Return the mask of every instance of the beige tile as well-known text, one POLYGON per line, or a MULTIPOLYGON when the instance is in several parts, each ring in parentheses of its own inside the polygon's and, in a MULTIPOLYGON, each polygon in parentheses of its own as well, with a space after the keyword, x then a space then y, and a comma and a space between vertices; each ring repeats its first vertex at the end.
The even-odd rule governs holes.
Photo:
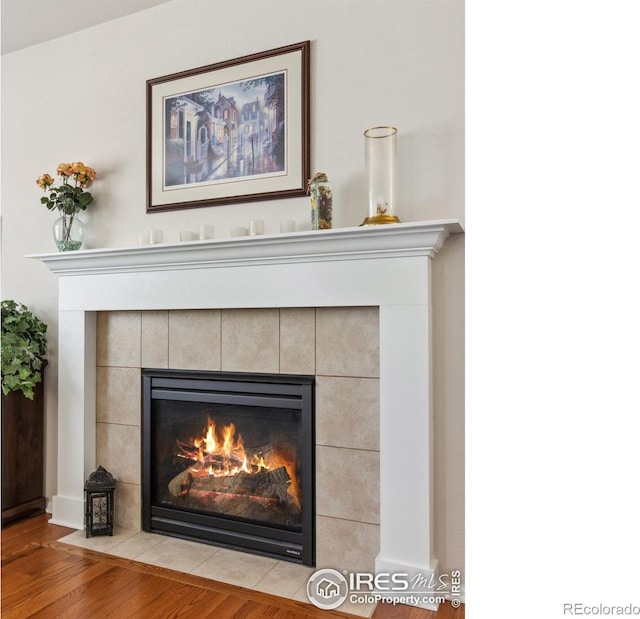
POLYGON ((58 541, 72 545, 78 546, 86 536, 83 530, 77 530, 63 537, 58 539, 58 541))
POLYGON ((96 362, 98 366, 140 367, 141 347, 141 311, 115 311, 113 312, 98 312, 97 319, 96 362))
POLYGON ((318 308, 316 314, 316 371, 317 375, 338 376, 379 377, 379 313, 377 307, 341 308, 318 308))
POLYGON ((373 524, 379 524, 379 452, 318 446, 316 450, 316 514, 373 524))
POLYGON ((169 368, 169 358, 169 326, 168 311, 146 311, 142 313, 142 335, 141 366, 147 368, 169 368))
POLYGON ((107 535, 87 538, 85 531, 76 531, 62 538, 58 541, 66 543, 75 546, 111 554, 111 549, 114 548, 132 538, 137 532, 115 527, 112 537, 107 535))
POLYGON ((109 554, 124 558, 133 559, 153 548, 166 539, 165 536, 139 531, 121 543, 109 548, 109 554))
POLYGON ((138 427, 107 423, 96 423, 96 458, 97 464, 102 466, 109 471, 118 482, 134 484, 139 484, 141 478, 140 461, 141 457, 140 438, 140 431, 138 427))
POLYGON ((116 526, 136 531, 140 531, 141 527, 141 486, 138 484, 127 483, 119 480, 117 481, 114 499, 114 518, 116 526))
POLYGON ((136 560, 154 565, 188 573, 192 573, 201 564, 217 552, 219 548, 205 544, 169 537, 165 537, 160 543, 136 556, 136 560))
POLYGON ((316 380, 316 444, 321 445, 379 451, 379 379, 347 377, 329 377, 319 376, 316 380))
POLYGON ((315 572, 315 568, 312 568, 289 562, 283 561, 278 561, 274 567, 253 587, 254 590, 282 597, 291 598, 300 588, 305 586, 310 576, 315 572))
POLYGON ((317 515, 316 520, 317 550, 317 558, 316 563, 317 569, 326 568, 333 568, 339 571, 346 570, 352 572, 375 572, 375 558, 379 552, 379 525, 367 524, 327 517, 317 515))
POLYGON ((247 588, 252 588, 272 570, 279 561, 265 557, 253 555, 222 548, 212 556, 199 564, 197 568, 189 572, 195 575, 247 588))
POLYGON ((315 375, 315 308, 291 308, 289 309, 280 309, 280 373, 308 374, 315 375))
POLYGON ((176 369, 187 369, 220 370, 220 328, 221 314, 220 310, 171 310, 169 314, 169 367, 176 369))
POLYGON ((102 367, 96 367, 96 417, 97 421, 133 425, 140 425, 141 389, 141 374, 138 368, 102 367))
POLYGON ((222 369, 226 371, 265 372, 279 373, 279 309, 240 309, 238 310, 222 310, 222 369))

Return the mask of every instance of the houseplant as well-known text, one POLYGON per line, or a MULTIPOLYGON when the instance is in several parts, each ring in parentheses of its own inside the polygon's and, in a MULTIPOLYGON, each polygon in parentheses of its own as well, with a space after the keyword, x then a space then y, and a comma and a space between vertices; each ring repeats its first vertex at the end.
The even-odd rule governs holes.
POLYGON ((1 330, 2 414, 1 434, 2 452, 2 525, 19 518, 44 512, 45 504, 43 489, 44 409, 44 399, 42 375, 45 364, 47 326, 24 305, 11 300, 1 302, 1 330))
POLYGON ((42 370, 46 353, 46 337, 47 325, 40 320, 24 305, 11 300, 4 300, 1 304, 1 349, 2 391, 5 396, 12 391, 21 391, 25 397, 33 400, 35 387, 42 379, 42 370))
POLYGON ((84 224, 77 216, 77 212, 84 211, 93 201, 93 195, 85 189, 92 183, 96 176, 95 170, 81 162, 60 163, 57 168, 57 174, 62 180, 60 186, 54 187, 55 180, 48 174, 41 175, 36 181, 37 185, 50 194, 41 198, 41 203, 46 205, 49 210, 57 209, 61 216, 54 224, 53 232, 55 241, 60 251, 78 250, 82 245, 84 230, 84 224))

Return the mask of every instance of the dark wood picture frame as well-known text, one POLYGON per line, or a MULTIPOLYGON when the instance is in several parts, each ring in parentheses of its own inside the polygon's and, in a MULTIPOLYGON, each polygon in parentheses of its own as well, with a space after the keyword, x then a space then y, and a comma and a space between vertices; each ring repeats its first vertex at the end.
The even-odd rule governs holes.
POLYGON ((157 78, 147 80, 147 213, 152 212, 305 196, 310 169, 310 40, 295 44, 157 78))

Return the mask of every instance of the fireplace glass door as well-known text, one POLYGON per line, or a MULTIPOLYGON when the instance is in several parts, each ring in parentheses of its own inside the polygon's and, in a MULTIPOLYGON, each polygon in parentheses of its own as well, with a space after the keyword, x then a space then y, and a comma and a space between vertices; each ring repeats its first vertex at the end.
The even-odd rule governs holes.
POLYGON ((314 484, 313 377, 302 376, 156 370, 143 370, 143 529, 314 565, 314 484))

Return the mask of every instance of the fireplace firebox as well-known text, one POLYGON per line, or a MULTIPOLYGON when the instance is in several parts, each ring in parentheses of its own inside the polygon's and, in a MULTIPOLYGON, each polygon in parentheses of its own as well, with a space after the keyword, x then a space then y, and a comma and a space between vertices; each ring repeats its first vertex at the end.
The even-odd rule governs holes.
POLYGON ((315 565, 314 406, 314 378, 310 376, 143 369, 142 470, 142 529, 149 531, 289 560, 311 566, 315 565))

